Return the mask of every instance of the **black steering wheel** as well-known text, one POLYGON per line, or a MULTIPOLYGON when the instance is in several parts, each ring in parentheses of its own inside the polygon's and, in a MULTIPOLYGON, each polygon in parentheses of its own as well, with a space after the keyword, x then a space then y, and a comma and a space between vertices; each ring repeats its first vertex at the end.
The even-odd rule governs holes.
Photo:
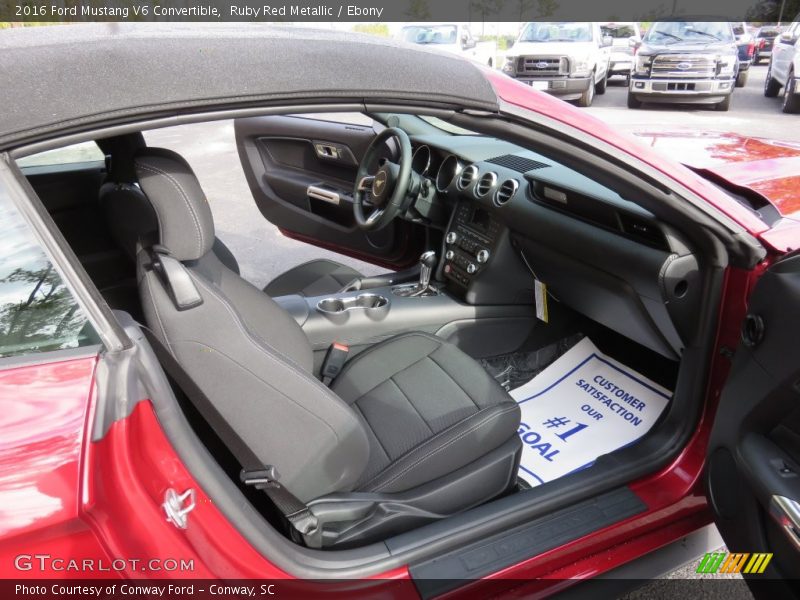
POLYGON ((412 151, 409 137, 402 129, 391 127, 384 130, 376 136, 366 151, 357 172, 356 181, 353 196, 353 210, 356 223, 363 230, 375 231, 386 227, 401 211, 411 183, 411 173, 412 151), (383 144, 391 137, 397 138, 400 149, 399 165, 386 160, 382 160, 376 173, 372 176, 367 172, 370 165, 374 163, 376 155, 383 144), (365 215, 365 197, 368 190, 370 192, 372 211, 369 215, 365 215))

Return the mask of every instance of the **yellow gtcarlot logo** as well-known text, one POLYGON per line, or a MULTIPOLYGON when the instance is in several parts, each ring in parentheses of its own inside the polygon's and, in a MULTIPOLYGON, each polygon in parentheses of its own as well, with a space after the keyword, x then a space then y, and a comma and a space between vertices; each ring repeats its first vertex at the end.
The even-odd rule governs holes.
POLYGON ((750 574, 763 574, 773 556, 773 553, 732 553, 720 552, 718 553, 707 553, 700 562, 695 572, 705 574, 739 573, 750 574))

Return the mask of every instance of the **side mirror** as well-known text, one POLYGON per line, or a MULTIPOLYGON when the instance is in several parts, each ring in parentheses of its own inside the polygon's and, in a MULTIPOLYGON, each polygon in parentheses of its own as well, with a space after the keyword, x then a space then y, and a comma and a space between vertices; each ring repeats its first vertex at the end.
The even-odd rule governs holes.
POLYGON ((613 40, 612 36, 606 35, 607 36, 603 36, 602 41, 601 40, 602 47, 606 47, 614 45, 613 44, 613 40))

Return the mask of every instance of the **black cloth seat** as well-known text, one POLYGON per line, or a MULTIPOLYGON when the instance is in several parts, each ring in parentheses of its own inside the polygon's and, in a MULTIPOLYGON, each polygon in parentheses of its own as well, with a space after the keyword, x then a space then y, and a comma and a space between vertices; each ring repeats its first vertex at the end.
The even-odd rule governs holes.
POLYGON ((298 323, 266 294, 249 284, 223 263, 214 252, 214 227, 210 209, 189 165, 175 153, 148 147, 135 154, 136 170, 141 188, 155 209, 160 227, 158 252, 143 250, 136 256, 140 295, 147 324, 250 448, 265 464, 276 466, 282 484, 309 507, 323 525, 304 541, 311 546, 347 545, 374 540, 469 508, 510 490, 515 484, 521 443, 517 434, 520 418, 519 406, 476 362, 447 341, 425 333, 411 332, 385 340, 351 359, 329 389, 314 376, 312 347, 298 323))
POLYGON ((332 390, 358 413, 366 426, 369 443, 369 461, 354 489, 369 492, 397 492, 409 489, 445 475, 480 458, 488 448, 495 448, 508 440, 508 431, 516 431, 520 418, 519 407, 496 382, 470 358, 453 345, 435 336, 420 332, 412 332, 393 337, 356 356, 335 380, 332 390))
MULTIPOLYGON (((158 238, 158 224, 157 215, 137 184, 132 155, 146 147, 143 136, 138 133, 98 141, 104 153, 111 156, 111 166, 106 182, 100 189, 99 202, 112 236, 125 255, 135 262, 136 247, 139 240, 150 241, 158 238)), ((309 296, 333 294, 355 279, 364 277, 361 273, 349 267, 328 259, 317 259, 294 267, 275 278, 262 291, 273 297, 295 294, 309 296)), ((233 253, 219 238, 215 238, 213 251, 228 268, 239 274, 239 266, 233 253)))

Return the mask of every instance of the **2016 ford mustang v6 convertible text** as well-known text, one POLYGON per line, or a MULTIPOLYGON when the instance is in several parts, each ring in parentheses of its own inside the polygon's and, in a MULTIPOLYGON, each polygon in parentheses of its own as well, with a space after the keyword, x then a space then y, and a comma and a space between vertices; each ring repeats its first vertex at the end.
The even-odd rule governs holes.
POLYGON ((470 61, 404 44, 330 32, 274 29, 116 26, 17 29, 0 37, 3 107, 0 117, 0 435, 0 573, 9 578, 61 577, 63 564, 76 557, 111 566, 97 575, 211 578, 398 579, 423 597, 493 585, 545 593, 617 569, 715 522, 732 551, 773 554, 760 578, 796 574, 800 509, 800 418, 797 401, 800 282, 800 147, 772 141, 651 131, 641 140, 621 135, 567 104, 470 61), (289 269, 262 289, 242 278, 235 255, 216 235, 212 208, 192 167, 178 152, 148 144, 147 132, 168 126, 231 119, 241 165, 260 214, 291 238, 382 266, 384 273, 368 276, 335 261, 317 260, 289 269), (45 152, 70 147, 78 159, 49 165, 45 152), (13 566, 21 554, 51 556, 24 569, 13 566), (292 56, 290 69, 272 58, 292 56))

